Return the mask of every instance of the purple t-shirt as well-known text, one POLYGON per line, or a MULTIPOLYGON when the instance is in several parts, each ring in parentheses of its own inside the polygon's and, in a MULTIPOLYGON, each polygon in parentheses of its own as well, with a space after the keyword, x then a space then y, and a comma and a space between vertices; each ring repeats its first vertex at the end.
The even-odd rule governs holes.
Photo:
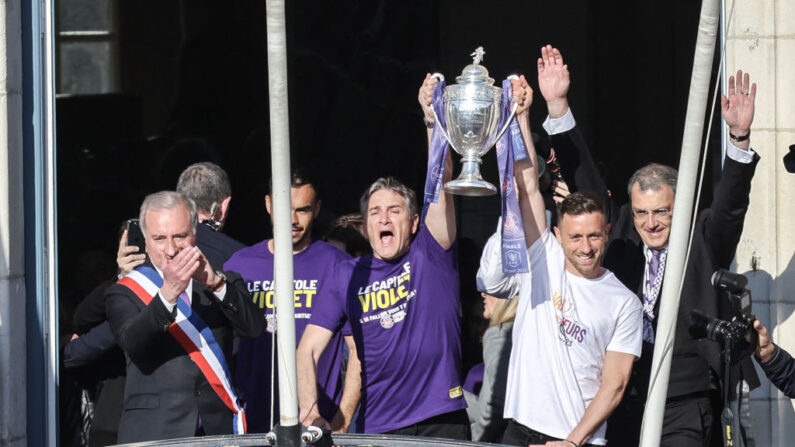
MULTIPOLYGON (((258 338, 240 338, 238 349, 235 378, 246 405, 248 432, 267 432, 270 428, 272 336, 276 329, 276 321, 273 313, 275 301, 273 274, 274 257, 266 240, 236 252, 224 265, 224 269, 240 273, 246 283, 255 303, 264 311, 267 321, 267 330, 258 338)), ((294 274, 296 341, 300 340, 313 311, 322 301, 335 301, 330 292, 335 265, 351 257, 327 242, 317 241, 312 243, 303 251, 293 256, 294 274)), ((350 330, 346 328, 334 335, 327 348, 319 360, 317 369, 319 410, 329 422, 336 412, 342 393, 341 367, 343 356, 343 333, 349 336, 350 330)), ((274 424, 279 422, 278 373, 274 377, 274 424)))
POLYGON ((368 255, 341 263, 333 300, 318 301, 310 323, 335 331, 349 321, 362 365, 362 399, 357 426, 363 433, 381 433, 404 427, 437 415, 465 408, 460 376, 461 355, 459 286, 456 249, 443 249, 423 225, 406 255, 388 262, 368 255))

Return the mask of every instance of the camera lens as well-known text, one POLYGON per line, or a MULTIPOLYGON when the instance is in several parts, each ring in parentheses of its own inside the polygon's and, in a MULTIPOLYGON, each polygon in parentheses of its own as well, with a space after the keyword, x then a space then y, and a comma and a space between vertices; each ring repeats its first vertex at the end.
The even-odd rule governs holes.
POLYGON ((731 337, 731 325, 725 321, 710 317, 698 310, 692 310, 691 315, 690 335, 697 339, 707 339, 718 342, 724 341, 727 337, 731 337))

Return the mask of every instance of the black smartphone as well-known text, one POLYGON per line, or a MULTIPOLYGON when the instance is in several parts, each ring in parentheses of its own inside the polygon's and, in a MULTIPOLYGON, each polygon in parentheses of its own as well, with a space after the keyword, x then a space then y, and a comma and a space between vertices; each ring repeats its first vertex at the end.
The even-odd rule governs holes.
POLYGON ((139 249, 138 253, 142 254, 146 254, 145 247, 145 239, 140 227, 139 219, 130 219, 126 221, 127 237, 127 246, 137 246, 139 249))

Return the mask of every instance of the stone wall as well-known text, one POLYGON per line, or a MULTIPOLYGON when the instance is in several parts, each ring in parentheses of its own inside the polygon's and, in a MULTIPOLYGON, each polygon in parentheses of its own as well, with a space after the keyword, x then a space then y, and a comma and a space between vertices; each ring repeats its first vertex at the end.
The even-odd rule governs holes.
MULTIPOLYGON (((791 0, 762 0, 751 2, 735 1, 734 12, 728 25, 727 69, 730 74, 740 69, 747 70, 757 84, 756 114, 752 130, 752 146, 762 157, 753 182, 750 208, 746 218, 744 233, 737 251, 736 270, 748 274, 754 299, 754 311, 772 332, 774 341, 791 352, 795 352, 795 253, 795 174, 786 173, 782 160, 790 145, 795 144, 795 3, 791 0)), ((795 445, 795 413, 791 402, 763 378, 763 386, 750 394, 754 437, 758 446, 795 445)), ((731 9, 732 1, 726 0, 727 11, 731 9)))

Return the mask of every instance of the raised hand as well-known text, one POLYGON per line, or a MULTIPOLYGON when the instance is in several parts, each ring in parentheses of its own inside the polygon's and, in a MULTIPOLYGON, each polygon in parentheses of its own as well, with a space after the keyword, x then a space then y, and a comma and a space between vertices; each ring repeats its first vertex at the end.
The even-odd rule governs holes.
POLYGON ((568 69, 559 50, 549 45, 547 45, 541 48, 541 56, 537 61, 539 89, 547 103, 550 117, 555 118, 563 116, 568 109, 567 94, 570 84, 570 77, 568 69))
POLYGON ((435 86, 439 79, 435 77, 432 78, 430 73, 428 73, 423 81, 418 94, 418 101, 423 111, 424 117, 427 122, 433 122, 435 118, 432 111, 431 106, 435 86))
POLYGON ((516 112, 516 116, 521 116, 527 112, 532 104, 533 96, 533 91, 527 82, 525 76, 521 75, 518 79, 511 79, 512 93, 513 97, 512 102, 518 105, 516 112))
POLYGON ((199 266, 193 274, 193 279, 198 282, 208 286, 211 286, 217 283, 219 279, 218 276, 208 260, 198 247, 193 247, 198 251, 199 255, 198 259, 199 261, 199 266))
POLYGON ((142 253, 137 253, 139 248, 136 246, 127 246, 128 236, 128 230, 125 229, 119 242, 119 248, 118 248, 116 261, 122 275, 127 275, 135 268, 145 262, 146 255, 142 253))
POLYGON ((730 75, 728 83, 727 96, 721 95, 721 109, 722 115, 730 129, 731 134, 735 136, 741 137, 749 134, 751 125, 753 121, 755 106, 756 84, 754 83, 749 86, 750 79, 748 74, 738 70, 736 77, 730 75))
POLYGON ((201 264, 200 259, 203 256, 198 248, 194 246, 190 246, 183 249, 170 259, 166 255, 166 263, 162 267, 163 277, 164 281, 160 291, 161 295, 167 301, 172 304, 176 303, 179 296, 187 287, 194 274, 199 268, 201 264))

